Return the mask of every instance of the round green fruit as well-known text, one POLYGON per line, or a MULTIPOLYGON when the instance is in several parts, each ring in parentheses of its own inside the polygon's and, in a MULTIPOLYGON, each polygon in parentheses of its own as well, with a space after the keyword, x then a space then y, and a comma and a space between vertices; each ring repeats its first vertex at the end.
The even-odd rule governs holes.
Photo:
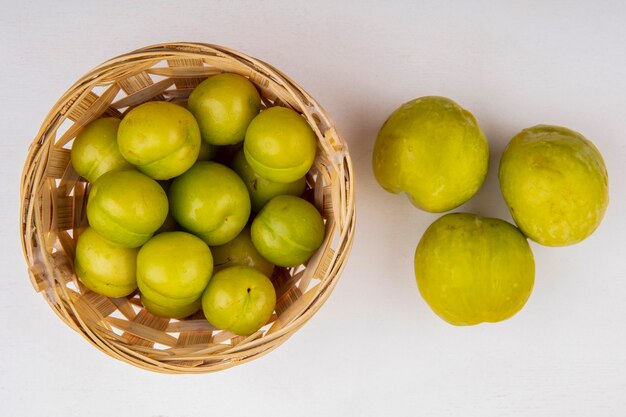
POLYGON ((317 142, 315 134, 305 119, 295 111, 284 107, 272 107, 265 110, 251 121, 246 134, 244 145, 244 154, 251 168, 262 177, 273 182, 286 183, 294 182, 305 176, 311 167, 315 159, 317 142))
POLYGON ((171 211, 174 218, 183 228, 201 237, 207 244, 212 246, 224 244, 238 235, 247 223, 251 210, 249 194, 243 181, 234 171, 227 167, 211 161, 200 161, 185 173, 174 180, 169 189, 169 198, 171 211))
POLYGON ((373 171, 378 182, 386 190, 394 194, 405 192, 412 204, 421 209, 432 212, 444 212, 459 206, 469 200, 479 189, 483 183, 487 174, 489 158, 489 146, 487 140, 472 114, 453 101, 443 97, 429 96, 416 99, 406 103, 393 112, 384 124, 378 134, 373 153, 373 171))
POLYGON ((74 266, 77 276, 83 284, 93 292, 109 297, 116 298, 127 296, 137 288, 136 269, 137 249, 125 248, 115 244, 102 237, 93 228, 87 228, 79 237, 77 241, 74 266))
POLYGON ((188 101, 188 107, 198 121, 203 141, 213 145, 226 145, 233 144, 243 141, 246 130, 251 121, 260 112, 260 96, 255 86, 246 78, 240 75, 231 73, 223 73, 210 77, 198 85, 191 94, 188 101))
POLYGON ((197 160, 200 148, 200 132, 196 121, 191 113, 183 107, 169 102, 158 102, 154 101, 142 104, 133 109, 125 116, 120 124, 118 132, 118 141, 119 149, 124 158, 137 167, 140 171, 153 178, 161 180, 173 178, 181 174, 191 167, 197 160))
POLYGON ((141 301, 146 310, 152 314, 159 317, 181 319, 189 316, 200 310, 201 306, 201 298, 199 298, 189 304, 181 306, 164 306, 154 302, 143 294, 141 294, 141 301))
POLYGON ((609 201, 608 190, 608 174, 601 154, 593 144, 580 134, 564 127, 541 125, 523 130, 510 141, 500 161, 499 178, 502 193, 514 220, 525 235, 536 242, 548 246, 562 246, 578 243, 593 233, 602 221, 609 201))
POLYGON ((258 251, 263 257, 276 265, 287 267, 297 266, 308 260, 323 243, 325 232, 325 227, 322 216, 312 204, 301 198, 293 196, 284 195, 275 197, 269 202, 265 206, 252 222, 251 229, 251 240, 258 251))
POLYGON ((293 182, 285 183, 279 183, 268 180, 257 174, 250 166, 246 160, 243 151, 239 151, 232 162, 232 167, 243 180, 247 188, 250 195, 252 210, 258 213, 268 201, 279 195, 286 195, 301 196, 304 191, 306 184, 305 176, 293 182))
POLYGON ((199 298, 210 280, 213 270, 213 258, 209 248, 200 238, 185 232, 166 232, 155 236, 142 246, 137 257, 137 281, 139 289, 144 296, 153 303, 166 308, 182 308, 190 305, 199 298))
POLYGON ((117 134, 120 121, 115 118, 100 118, 90 123, 82 129, 74 141, 71 150, 71 158, 72 164, 76 172, 90 182, 94 182, 104 173, 115 170, 131 169, 133 166, 125 160, 119 150, 117 143, 117 134))
POLYGON ((274 269, 274 265, 270 262, 261 256, 252 243, 249 227, 245 227, 234 239, 220 246, 212 246, 211 249, 214 261, 214 271, 217 272, 223 269, 233 266, 249 266, 255 268, 268 277, 272 276, 274 269))
POLYGON ((87 208, 87 215, 90 226, 105 238, 119 245, 132 248, 140 246, 148 240, 164 222, 168 212, 168 202, 166 194, 158 183, 149 177, 134 170, 127 170, 123 171, 111 171, 99 177, 93 185, 89 194, 87 208))
POLYGON ((227 330, 238 335, 246 336, 255 332, 268 322, 275 307, 276 299, 275 290, 269 278, 254 268, 243 266, 233 266, 216 273, 209 283, 202 297, 202 306, 205 316, 210 323, 218 328, 227 330))
POLYGON ((497 322, 510 318, 524 306, 532 291, 535 269, 533 254, 525 237, 516 227, 503 220, 491 218, 483 218, 472 214, 460 213, 452 213, 439 218, 426 230, 417 247, 414 262, 417 285, 422 296, 436 314, 446 321, 454 325, 473 325, 483 322, 497 322))

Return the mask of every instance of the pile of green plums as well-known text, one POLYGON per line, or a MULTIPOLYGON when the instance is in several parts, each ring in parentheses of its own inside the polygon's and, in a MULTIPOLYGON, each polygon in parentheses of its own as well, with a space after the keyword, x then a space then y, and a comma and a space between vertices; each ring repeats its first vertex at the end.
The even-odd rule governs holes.
POLYGON ((210 77, 198 85, 190 95, 186 106, 162 101, 147 102, 132 108, 122 119, 100 118, 84 127, 74 141, 70 159, 76 172, 91 183, 87 206, 88 227, 78 237, 75 259, 75 274, 88 289, 108 297, 125 297, 138 289, 145 308, 154 315, 171 318, 184 318, 202 309, 207 320, 216 327, 241 335, 251 335, 268 322, 275 308, 276 294, 271 279, 275 267, 294 267, 305 263, 322 244, 325 233, 324 220, 316 207, 302 197, 306 186, 306 175, 315 160, 317 144, 315 132, 300 114, 289 108, 271 107, 261 111, 261 99, 255 86, 246 78, 237 74, 223 73, 210 77), (229 165, 215 161, 226 148, 225 154, 237 151, 229 165))
MULTIPOLYGON (((562 246, 578 243, 594 232, 601 222, 608 204, 608 175, 602 156, 593 143, 575 131, 559 126, 539 125, 520 131, 509 143, 500 160, 499 173, 500 189, 517 227, 503 220, 481 217, 467 213, 451 213, 437 219, 426 231, 418 243, 414 259, 415 276, 420 293, 435 313, 452 324, 463 325, 502 321, 512 316, 524 306, 532 291, 535 273, 534 259, 527 238, 545 246, 562 246)), ((488 170, 489 144, 472 114, 450 99, 431 96, 416 99, 406 103, 393 112, 380 129, 373 152, 373 169, 376 179, 383 188, 393 193, 405 193, 416 207, 436 213, 452 210, 469 200, 482 186, 488 170)))

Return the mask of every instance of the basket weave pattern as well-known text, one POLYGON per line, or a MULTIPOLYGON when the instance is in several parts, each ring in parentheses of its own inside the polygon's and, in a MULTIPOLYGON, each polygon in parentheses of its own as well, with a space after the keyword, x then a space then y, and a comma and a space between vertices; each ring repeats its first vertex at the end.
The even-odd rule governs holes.
POLYGON ((355 209, 352 165, 346 147, 319 104, 294 82, 269 64, 220 46, 194 43, 172 43, 147 47, 110 60, 84 76, 63 95, 47 116, 30 148, 22 176, 20 221, 23 248, 33 286, 66 323, 105 353, 144 369, 168 373, 199 373, 216 371, 249 361, 276 348, 313 316, 330 295, 346 262, 354 234, 355 209), (74 171, 70 162, 71 142, 84 126, 98 117, 109 116, 120 118, 136 105, 152 100, 160 100, 185 103, 193 88, 206 77, 221 72, 233 72, 248 77, 257 87, 262 97, 262 107, 279 105, 293 108, 306 118, 318 138, 318 151, 314 165, 307 177, 308 194, 325 219, 326 235, 323 245, 306 264, 293 268, 278 268, 271 278, 277 293, 276 309, 267 325, 252 335, 243 337, 215 329, 204 318, 201 311, 186 320, 165 319, 154 316, 143 309, 136 292, 125 298, 112 299, 90 292, 76 277, 73 267, 76 239, 87 225, 86 206, 90 185, 74 171))

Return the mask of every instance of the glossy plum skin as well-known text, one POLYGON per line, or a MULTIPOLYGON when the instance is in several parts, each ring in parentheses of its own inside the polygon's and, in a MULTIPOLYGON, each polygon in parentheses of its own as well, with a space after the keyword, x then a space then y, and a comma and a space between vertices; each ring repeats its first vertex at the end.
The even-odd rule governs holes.
POLYGON ((93 228, 87 228, 82 232, 77 241, 74 266, 77 276, 84 285, 92 291, 105 296, 114 298, 125 297, 134 291, 137 287, 136 274, 136 261, 138 249, 122 247, 113 243, 99 235, 93 228))
POLYGON ((156 311, 159 307, 173 311, 179 311, 186 312, 201 296, 213 273, 213 258, 209 248, 200 238, 185 232, 166 232, 155 236, 142 246, 137 257, 137 281, 139 289, 144 297, 157 307, 152 309, 156 311))
POLYGON ((275 290, 269 278, 256 269, 245 266, 233 266, 220 271, 214 275, 202 296, 202 307, 206 318, 211 324, 220 329, 224 329, 241 336, 246 336, 255 332, 268 322, 274 310, 276 302, 276 295, 275 290))
POLYGON ((429 96, 409 101, 393 112, 383 125, 378 134, 373 151, 373 170, 378 183, 386 190, 394 194, 405 193, 413 205, 424 210, 432 212, 444 212, 459 206, 469 200, 481 187, 488 171, 489 155, 489 146, 486 138, 472 114, 462 108, 452 100, 443 97, 429 96))
POLYGON ((208 78, 198 85, 191 94, 188 101, 188 107, 198 121, 203 141, 213 145, 231 145, 243 141, 246 130, 252 119, 259 113, 261 101, 260 96, 255 86, 246 78, 240 75, 231 73, 222 73, 208 78))
POLYGON ((200 161, 182 175, 176 178, 172 183, 169 190, 170 209, 174 218, 180 226, 202 238, 209 245, 214 246, 223 244, 237 236, 246 225, 251 211, 250 198, 243 180, 231 169, 223 165, 210 161, 200 161))
POLYGON ((525 237, 516 227, 503 220, 491 218, 483 218, 469 213, 452 213, 441 217, 431 224, 422 237, 417 247, 414 260, 415 274, 419 290, 422 296, 436 314, 446 321, 454 325, 473 325, 484 322, 497 322, 510 318, 524 306, 530 295, 534 284, 535 267, 533 254, 525 237))
POLYGON ((132 164, 126 161, 120 152, 117 143, 117 133, 120 122, 119 119, 109 117, 97 119, 85 126, 78 135, 72 144, 71 155, 72 164, 76 172, 90 182, 94 182, 104 173, 115 170, 129 169, 133 168, 132 164))
POLYGON ((307 261, 323 243, 325 232, 325 227, 323 219, 315 206, 303 199, 295 196, 282 195, 274 198, 269 202, 265 206, 252 222, 251 231, 252 242, 262 256, 276 265, 287 267, 297 266, 307 261))
POLYGON ((316 155, 317 141, 315 134, 305 119, 295 111, 284 107, 272 107, 265 110, 252 120, 248 128, 244 142, 244 155, 251 168, 262 177, 273 182, 285 183, 294 182, 305 176, 313 164, 316 155))
POLYGON ((274 269, 274 265, 263 257, 254 246, 251 239, 250 228, 246 226, 234 239, 220 246, 212 246, 211 250, 214 260, 214 271, 218 272, 223 269, 233 266, 249 266, 258 270, 268 277, 272 276, 274 269))
POLYGON ((125 170, 123 171, 111 171, 101 176, 93 185, 89 194, 87 206, 87 215, 90 226, 96 230, 103 237, 119 245, 132 248, 140 246, 148 240, 164 222, 168 212, 168 202, 166 194, 158 183, 149 177, 135 170, 125 170))
POLYGON ((548 246, 561 246, 575 244, 585 239, 595 231, 602 221, 609 202, 607 170, 602 156, 593 143, 580 134, 564 127, 545 125, 540 125, 523 130, 510 141, 500 161, 499 180, 502 193, 513 218, 523 233, 536 242, 548 246))
POLYGON ((141 301, 146 310, 152 314, 159 317, 181 319, 189 316, 195 313, 201 309, 201 297, 192 302, 181 306, 173 305, 163 306, 153 301, 144 294, 141 294, 141 301))
POLYGON ((237 153, 232 162, 232 167, 243 180, 249 192, 252 206, 252 212, 259 212, 267 202, 279 195, 286 195, 301 196, 304 191, 306 184, 305 176, 293 182, 285 183, 279 183, 268 180, 256 173, 249 165, 242 150, 237 153))
POLYGON ((142 172, 155 179, 162 180, 173 178, 183 173, 195 163, 199 155, 201 139, 197 122, 191 113, 183 107, 172 103, 154 101, 141 104, 133 109, 125 116, 120 124, 118 132, 118 142, 119 150, 126 160, 133 164, 142 172))

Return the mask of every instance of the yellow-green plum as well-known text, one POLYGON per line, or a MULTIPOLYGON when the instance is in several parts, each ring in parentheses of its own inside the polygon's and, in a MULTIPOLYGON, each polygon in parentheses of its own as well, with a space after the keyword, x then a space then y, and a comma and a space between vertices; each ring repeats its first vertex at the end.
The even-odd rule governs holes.
POLYGON ((206 318, 211 324, 220 329, 224 329, 241 336, 246 336, 255 332, 268 322, 275 307, 276 299, 275 290, 269 278, 255 268, 244 266, 233 266, 216 273, 211 280, 202 296, 202 307, 206 318))
POLYGON ((305 176, 311 167, 315 159, 317 142, 315 134, 305 119, 295 111, 285 107, 272 107, 265 110, 253 119, 248 128, 244 142, 244 151, 245 157, 252 169, 262 177, 273 182, 286 183, 294 182, 305 176))
POLYGON ((258 251, 263 257, 276 265, 287 267, 297 266, 308 260, 323 243, 325 232, 325 227, 322 216, 312 204, 302 198, 286 195, 274 197, 270 202, 269 201, 254 219, 251 226, 251 240, 258 251))
POLYGON ((535 267, 533 255, 525 236, 514 226, 503 220, 492 218, 483 218, 469 213, 452 213, 441 217, 431 224, 422 237, 416 249, 414 263, 417 285, 422 296, 436 314, 446 321, 454 325, 473 325, 485 322, 498 322, 509 318, 518 312, 525 304, 531 293, 534 282, 535 267))
POLYGON ((378 183, 386 190, 394 194, 405 193, 413 205, 424 210, 432 212, 442 212, 450 210, 468 201, 479 189, 483 183, 487 174, 489 158, 489 146, 486 138, 472 114, 447 97, 427 96, 407 102, 394 111, 383 125, 378 134, 373 153, 373 170, 378 183))
POLYGON ((128 162, 124 158, 120 152, 117 143, 117 133, 120 120, 115 118, 101 118, 95 120, 84 127, 73 142, 71 152, 71 162, 76 172, 90 182, 93 182, 103 174, 112 170, 131 169, 133 166, 128 162))
POLYGON ((187 305, 179 306, 164 306, 154 302, 143 294, 141 294, 141 301, 146 310, 152 314, 159 317, 181 319, 189 316, 195 313, 201 309, 201 297, 187 305))
POLYGON ((120 124, 118 132, 118 143, 119 149, 124 158, 138 168, 142 172, 155 179, 161 180, 173 178, 183 173, 195 163, 199 155, 201 139, 198 125, 193 115, 183 107, 172 103, 154 101, 141 104, 133 109, 125 116, 120 124))
POLYGON ((213 145, 229 145, 243 141, 246 130, 251 121, 260 112, 260 96, 254 84, 241 75, 230 73, 222 73, 208 78, 198 85, 189 96, 188 107, 198 121, 203 141, 213 145))
POLYGON ((255 172, 250 166, 246 160, 243 151, 239 151, 233 160, 232 167, 243 180, 247 188, 250 195, 252 210, 258 213, 268 201, 279 195, 288 195, 301 196, 304 191, 306 184, 305 176, 293 182, 284 183, 273 182, 262 177, 255 172))
POLYGON ((78 238, 75 256, 75 267, 76 275, 85 286, 94 292, 109 297, 117 298, 127 296, 137 288, 136 272, 136 262, 138 249, 128 248, 117 245, 102 237, 92 228, 86 228, 78 238))
POLYGON ((168 212, 168 202, 166 194, 160 185, 149 177, 135 170, 126 170, 122 171, 111 171, 99 177, 93 185, 89 194, 87 206, 87 216, 90 226, 105 238, 119 245, 132 248, 140 246, 146 242, 163 224, 168 212))
POLYGON ((499 179, 501 190, 513 218, 524 234, 534 241, 547 246, 561 246, 575 244, 585 239, 595 231, 603 219, 609 201, 608 190, 608 174, 602 156, 593 143, 580 134, 564 127, 545 125, 539 125, 524 130, 513 137, 504 152, 500 162, 499 179))
POLYGON ((223 165, 210 161, 199 161, 193 167, 173 181, 169 190, 170 209, 175 220, 185 229, 199 236, 209 245, 214 246, 224 244, 238 235, 247 223, 251 210, 249 194, 243 180, 231 169, 223 165))
POLYGON ((234 239, 222 245, 210 247, 214 261, 214 271, 217 272, 228 267, 235 266, 249 266, 257 269, 268 277, 272 276, 274 269, 274 265, 259 254, 252 242, 250 232, 250 228, 246 226, 234 239))
POLYGON ((210 279, 213 272, 213 258, 209 248, 200 238, 185 232, 166 232, 155 236, 142 246, 137 257, 137 281, 139 289, 143 296, 155 305, 175 311, 179 308, 186 312, 188 307, 200 298, 210 279))

